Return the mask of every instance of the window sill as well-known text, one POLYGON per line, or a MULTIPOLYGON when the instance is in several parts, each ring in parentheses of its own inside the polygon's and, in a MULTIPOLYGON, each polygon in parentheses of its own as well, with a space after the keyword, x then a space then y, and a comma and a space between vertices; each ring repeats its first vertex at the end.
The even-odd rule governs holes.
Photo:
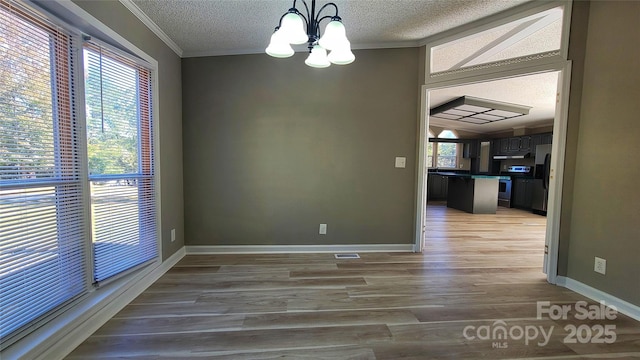
POLYGON ((69 309, 42 327, 13 344, 0 353, 0 358, 9 360, 25 358, 34 359, 62 359, 140 294, 180 260, 185 254, 184 246, 164 262, 151 265, 97 289, 90 293, 69 309))

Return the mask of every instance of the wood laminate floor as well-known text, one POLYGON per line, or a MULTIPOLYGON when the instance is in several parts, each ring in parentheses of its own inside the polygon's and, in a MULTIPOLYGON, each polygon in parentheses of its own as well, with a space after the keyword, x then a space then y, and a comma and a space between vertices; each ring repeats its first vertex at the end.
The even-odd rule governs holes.
MULTIPOLYGON (((428 205, 428 239, 423 254, 395 253, 361 253, 361 259, 337 260, 330 254, 244 255, 188 255, 69 355, 69 359, 399 359, 609 359, 640 359, 640 323, 620 314, 613 320, 577 320, 573 309, 566 319, 553 320, 547 314, 537 319, 537 301, 547 301, 551 305, 571 305, 587 299, 566 289, 548 284, 542 272, 545 218, 519 210, 500 208, 497 215, 473 215, 446 208, 443 204, 428 205), (614 328, 616 339, 610 344, 587 341, 595 338, 601 327, 614 328), (571 338, 571 326, 583 329, 571 338), (499 339, 501 325, 508 335, 499 339)), ((611 339, 602 333, 598 339, 611 339)))

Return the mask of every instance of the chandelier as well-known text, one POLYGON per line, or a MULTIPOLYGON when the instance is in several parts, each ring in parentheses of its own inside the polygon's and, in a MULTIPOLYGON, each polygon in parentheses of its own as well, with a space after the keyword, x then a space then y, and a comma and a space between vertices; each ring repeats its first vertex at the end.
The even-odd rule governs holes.
POLYGON ((281 16, 279 23, 271 37, 271 41, 265 51, 268 55, 278 58, 285 58, 293 55, 294 51, 291 45, 308 43, 309 55, 305 62, 309 67, 324 68, 332 64, 343 65, 352 63, 355 59, 350 43, 346 36, 346 31, 341 19, 338 15, 338 7, 332 2, 327 3, 316 12, 316 0, 311 0, 311 10, 305 0, 299 0, 304 4, 305 14, 301 13, 296 7, 297 0, 293 0, 293 5, 286 13, 281 16), (333 7, 336 11, 333 16, 326 15, 322 16, 323 11, 329 7, 333 7), (320 33, 320 23, 326 19, 330 19, 323 34, 320 33))

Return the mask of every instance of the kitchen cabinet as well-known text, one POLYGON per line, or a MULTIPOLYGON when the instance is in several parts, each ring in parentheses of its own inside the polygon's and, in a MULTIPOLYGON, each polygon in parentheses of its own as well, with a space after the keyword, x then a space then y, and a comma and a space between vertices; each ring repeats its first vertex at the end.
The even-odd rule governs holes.
POLYGON ((491 153, 490 151, 491 156, 496 155, 498 155, 500 152, 500 146, 501 142, 500 139, 494 139, 492 140, 491 141, 491 148, 490 146, 491 153))
POLYGON ((543 134, 539 134, 533 135, 531 137, 531 147, 530 151, 534 153, 537 145, 550 144, 552 143, 552 137, 553 137, 552 133, 547 133, 543 134))
POLYGON ((516 152, 520 151, 520 145, 521 141, 520 137, 513 137, 508 139, 508 152, 516 152))
POLYGON ((465 142, 463 146, 463 158, 476 158, 479 156, 478 145, 479 142, 476 140, 472 140, 469 142, 465 142))
POLYGON ((531 152, 534 153, 537 145, 541 145, 542 143, 542 136, 541 134, 531 135, 531 152))
POLYGON ((525 153, 530 152, 535 153, 536 145, 551 144, 552 138, 552 133, 546 133, 544 134, 528 135, 498 139, 494 139, 492 143, 492 155, 507 155, 511 153, 525 153))
POLYGON ((530 210, 532 206, 533 194, 533 184, 534 180, 527 178, 516 178, 513 180, 512 191, 512 205, 517 208, 530 210))
POLYGON ((509 145, 510 143, 509 138, 502 138, 504 139, 500 139, 500 143, 499 152, 501 154, 505 154, 509 152, 509 145))
POLYGON ((428 174, 428 179, 427 194, 428 200, 446 200, 448 192, 448 177, 446 176, 435 174, 428 174))
POLYGON ((522 152, 530 152, 531 150, 531 136, 521 136, 520 138, 519 151, 522 152))

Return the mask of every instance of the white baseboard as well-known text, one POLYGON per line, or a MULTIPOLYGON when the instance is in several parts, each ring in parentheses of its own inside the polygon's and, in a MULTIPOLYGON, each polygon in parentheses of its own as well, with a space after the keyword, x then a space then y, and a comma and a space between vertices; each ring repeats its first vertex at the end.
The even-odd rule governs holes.
POLYGON ((559 276, 558 275, 556 284, 564 287, 598 302, 603 301, 608 305, 612 305, 616 307, 617 311, 630 317, 640 322, 640 306, 635 305, 609 294, 573 279, 567 277, 559 276))
POLYGON ((5 359, 62 359, 66 356, 129 303, 186 255, 184 246, 162 263, 155 266, 142 269, 139 272, 115 281, 89 294, 77 304, 39 329, 2 351, 0 358, 5 359))
POLYGON ((268 254, 291 253, 332 253, 355 252, 413 252, 413 244, 355 244, 351 245, 198 245, 186 246, 186 254, 268 254))

